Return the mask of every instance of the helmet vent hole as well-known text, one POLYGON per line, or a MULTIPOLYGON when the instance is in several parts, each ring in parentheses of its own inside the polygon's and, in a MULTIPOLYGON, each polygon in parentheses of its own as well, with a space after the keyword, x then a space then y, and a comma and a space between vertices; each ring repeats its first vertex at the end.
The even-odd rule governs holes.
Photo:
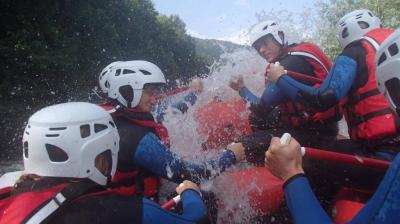
POLYGON ((385 82, 385 86, 387 89, 388 95, 389 93, 390 98, 396 106, 396 107, 400 107, 400 93, 399 95, 400 87, 400 81, 399 79, 395 77, 390 79, 385 82))
POLYGON ((68 156, 65 152, 65 151, 58 147, 54 145, 50 144, 45 144, 46 149, 49 156, 49 159, 54 162, 64 162, 68 160, 68 156))
POLYGON ((367 13, 372 17, 374 17, 372 13, 370 12, 367 13))
POLYGON ((110 121, 109 124, 114 128, 115 128, 115 124, 114 123, 110 121))
POLYGON ((106 88, 109 88, 110 86, 109 82, 107 80, 105 83, 106 88))
POLYGON ((129 85, 124 85, 126 86, 121 86, 119 89, 119 91, 120 95, 124 98, 129 105, 128 107, 130 107, 130 104, 133 100, 133 88, 129 85))
POLYGON ((58 131, 68 129, 65 127, 57 127, 53 128, 49 128, 50 131, 58 131))
POLYGON ((264 26, 262 30, 266 30, 267 29, 269 25, 266 25, 265 28, 264 26))
POLYGON ((357 22, 360 28, 362 29, 366 29, 370 27, 368 23, 363 21, 359 21, 357 22))
POLYGON ((27 131, 24 132, 28 135, 31 134, 27 131))
POLYGON ((100 81, 106 73, 108 71, 106 71, 102 73, 100 77, 100 81))
POLYGON ((94 129, 95 133, 97 133, 104 130, 108 128, 108 126, 103 124, 94 124, 94 129))
POLYGON ((59 134, 47 134, 44 136, 49 137, 59 137, 59 134))
POLYGON ((115 76, 119 76, 121 73, 121 69, 117 69, 115 75, 115 76))
POLYGON ((343 29, 342 34, 342 38, 345 38, 349 36, 348 28, 347 27, 343 29))
POLYGON ((399 50, 397 44, 395 43, 391 45, 388 47, 388 50, 391 56, 393 56, 397 54, 398 54, 399 50))
POLYGON ((387 58, 385 53, 383 53, 379 58, 378 62, 378 66, 386 60, 387 58))
POLYGON ((145 75, 151 75, 151 72, 150 72, 146 70, 140 69, 139 71, 143 73, 145 75))
POLYGON ((86 138, 86 137, 90 136, 90 125, 88 124, 84 125, 81 125, 80 128, 80 133, 82 138, 86 138))
POLYGON ((135 71, 128 69, 124 69, 123 72, 123 74, 132 74, 137 73, 135 71))
POLYGON ((357 14, 355 18, 358 19, 362 18, 363 14, 357 14))
POLYGON ((28 154, 29 156, 28 151, 28 143, 26 140, 23 144, 23 153, 25 158, 28 158, 28 154))

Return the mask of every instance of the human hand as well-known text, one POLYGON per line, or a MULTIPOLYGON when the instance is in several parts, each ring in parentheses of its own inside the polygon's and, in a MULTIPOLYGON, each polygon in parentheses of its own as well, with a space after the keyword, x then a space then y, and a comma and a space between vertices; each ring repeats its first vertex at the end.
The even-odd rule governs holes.
POLYGON ((188 189, 191 189, 197 191, 201 196, 200 190, 197 184, 194 183, 188 180, 184 180, 183 182, 176 187, 176 190, 177 194, 181 195, 181 193, 188 189))
POLYGON ((194 78, 189 84, 189 89, 190 87, 191 91, 198 93, 201 93, 203 91, 204 87, 202 80, 199 78, 194 78))
POLYGON ((281 144, 279 138, 275 137, 271 139, 271 143, 267 152, 266 150, 265 157, 266 166, 270 171, 271 173, 284 181, 288 180, 291 177, 295 175, 300 173, 304 173, 302 166, 302 157, 300 148, 300 144, 292 137, 289 144, 281 144))
POLYGON ((244 147, 242 143, 233 143, 235 142, 231 143, 227 146, 227 149, 232 151, 235 155, 236 160, 237 162, 241 161, 245 159, 245 151, 244 147))
POLYGON ((244 81, 242 76, 241 75, 235 80, 232 79, 229 84, 229 85, 233 90, 238 91, 242 88, 244 87, 244 81))
POLYGON ((274 82, 276 82, 280 77, 286 73, 286 72, 283 66, 280 65, 279 62, 277 62, 274 64, 272 63, 268 66, 266 76, 267 74, 268 79, 274 82))

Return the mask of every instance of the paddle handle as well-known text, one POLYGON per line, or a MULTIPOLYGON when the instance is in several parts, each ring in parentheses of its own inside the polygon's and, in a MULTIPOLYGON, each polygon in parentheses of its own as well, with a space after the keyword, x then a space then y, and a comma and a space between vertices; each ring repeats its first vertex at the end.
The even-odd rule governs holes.
MULTIPOLYGON (((288 144, 289 144, 291 139, 291 135, 289 133, 285 133, 281 136, 280 141, 280 143, 283 144, 287 145, 288 144)), ((306 152, 306 151, 305 147, 301 147, 301 150, 300 148, 302 156, 304 156, 306 152)))
POLYGON ((181 199, 180 195, 178 195, 173 198, 169 200, 161 206, 163 209, 167 209, 168 210, 177 205, 181 200, 181 199))

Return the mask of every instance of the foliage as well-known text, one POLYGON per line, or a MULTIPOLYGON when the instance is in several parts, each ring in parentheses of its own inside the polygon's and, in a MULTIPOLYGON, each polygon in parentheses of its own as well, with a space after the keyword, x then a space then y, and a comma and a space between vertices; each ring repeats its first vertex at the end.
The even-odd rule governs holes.
MULTIPOLYGON (((3 118, 0 125, 4 126, 0 141, 16 145, 11 147, 7 144, 3 147, 10 148, 19 148, 23 124, 29 115, 41 107, 55 103, 64 102, 71 100, 81 100, 86 101, 91 98, 93 87, 97 85, 97 77, 102 68, 113 61, 141 59, 150 61, 158 65, 164 72, 169 80, 179 79, 183 80, 206 71, 205 59, 196 55, 195 46, 191 37, 186 34, 185 25, 177 16, 163 16, 158 14, 150 0, 89 0, 85 1, 63 0, 48 0, 34 1, 12 0, 1 0, 0 5, 0 74, 1 79, 0 88, 0 114, 3 118)), ((8 148, 0 151, 7 154, 8 148)), ((175 85, 174 81, 169 85, 175 85)))
POLYGON ((315 41, 319 43, 331 59, 335 58, 341 51, 336 38, 336 23, 341 17, 350 12, 357 9, 370 9, 374 14, 380 18, 384 26, 384 27, 393 28, 395 29, 400 27, 400 1, 396 0, 328 0, 326 1, 320 1, 316 4, 317 10, 317 15, 315 19, 315 27, 317 28, 314 35, 315 41))

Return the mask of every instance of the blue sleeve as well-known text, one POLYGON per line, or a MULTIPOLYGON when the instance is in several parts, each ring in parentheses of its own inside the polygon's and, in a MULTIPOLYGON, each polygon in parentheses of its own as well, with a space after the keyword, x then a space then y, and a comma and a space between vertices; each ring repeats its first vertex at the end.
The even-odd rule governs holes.
POLYGON ((247 87, 244 87, 239 90, 239 94, 246 102, 250 102, 253 105, 258 105, 260 100, 259 97, 255 96, 247 87))
POLYGON ((169 150, 153 133, 147 133, 139 143, 136 150, 134 163, 140 167, 150 171, 157 175, 175 182, 180 182, 184 180, 190 180, 198 183, 203 179, 209 179, 224 171, 235 163, 236 159, 234 153, 229 150, 224 150, 223 153, 214 158, 202 163, 195 163, 190 161, 186 161, 180 158, 169 150))
POLYGON ((147 223, 151 224, 153 223, 157 224, 161 223, 170 224, 179 224, 196 223, 201 220, 205 218, 207 214, 207 210, 205 205, 202 200, 199 194, 193 190, 186 190, 182 193, 183 213, 181 214, 176 214, 161 208, 158 204, 148 199, 144 198, 143 199, 142 223, 147 223))
POLYGON ((307 179, 304 175, 296 175, 286 182, 284 186, 284 190, 286 198, 287 205, 289 209, 295 223, 300 224, 317 223, 322 224, 329 223, 333 223, 332 221, 326 213, 322 208, 310 187, 309 183, 307 179))
POLYGON ((356 60, 343 55, 338 57, 332 69, 320 87, 316 88, 302 83, 292 78, 286 74, 282 76, 278 81, 277 84, 280 89, 285 92, 285 94, 293 100, 297 100, 298 93, 301 90, 311 95, 317 96, 329 89, 333 90, 338 103, 343 97, 345 97, 353 84, 356 77, 357 71, 357 64, 356 60))
POLYGON ((360 212, 351 220, 350 224, 367 223, 398 223, 400 219, 400 154, 395 158, 390 166, 378 188, 372 197, 366 204, 360 212))
POLYGON ((249 90, 245 87, 244 87, 239 91, 239 95, 246 101, 250 102, 253 106, 258 106, 261 104, 266 107, 273 107, 279 104, 284 101, 285 101, 285 95, 283 91, 276 85, 270 82, 269 82, 267 87, 264 90, 260 99, 256 96, 249 90))
POLYGON ((174 108, 178 109, 179 110, 183 113, 185 113, 189 107, 187 103, 188 103, 192 106, 194 105, 197 100, 197 96, 194 92, 190 92, 190 93, 186 95, 183 99, 184 100, 179 100, 178 102, 172 103, 170 99, 160 101, 153 109, 152 111, 155 116, 157 122, 162 122, 164 119, 164 115, 165 115, 169 105, 174 108))

